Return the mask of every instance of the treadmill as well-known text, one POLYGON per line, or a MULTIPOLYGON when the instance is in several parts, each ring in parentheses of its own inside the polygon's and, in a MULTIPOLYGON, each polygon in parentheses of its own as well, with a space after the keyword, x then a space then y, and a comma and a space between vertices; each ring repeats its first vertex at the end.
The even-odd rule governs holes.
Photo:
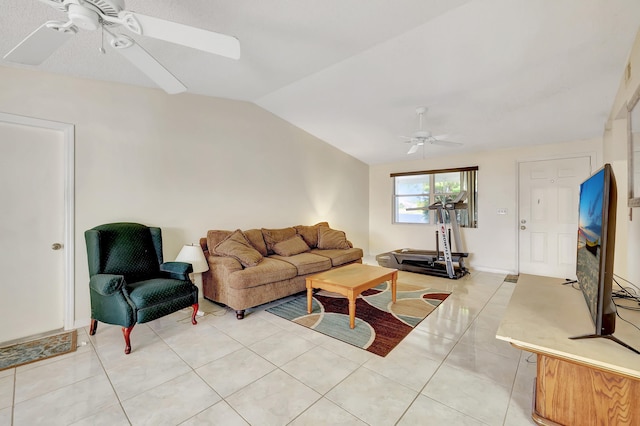
POLYGON ((467 208, 465 191, 461 191, 455 199, 447 200, 443 203, 439 201, 427 207, 420 207, 407 210, 423 210, 427 209, 436 211, 438 229, 436 233, 436 251, 405 248, 377 255, 376 260, 380 266, 453 279, 460 279, 470 272, 466 267, 464 259, 468 257, 468 252, 452 252, 451 243, 451 233, 453 233, 455 248, 459 250, 462 246, 457 218, 455 211, 467 208), (447 217, 450 223, 450 228, 445 227, 447 217), (442 244, 443 251, 440 251, 439 244, 442 244))

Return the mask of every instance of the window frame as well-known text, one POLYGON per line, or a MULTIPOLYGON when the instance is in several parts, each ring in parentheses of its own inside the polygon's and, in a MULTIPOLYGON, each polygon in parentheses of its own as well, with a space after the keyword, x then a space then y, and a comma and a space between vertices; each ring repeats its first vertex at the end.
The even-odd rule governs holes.
POLYGON ((391 173, 389 177, 393 178, 392 193, 392 224, 431 225, 435 225, 437 221, 435 215, 435 211, 428 211, 427 222, 408 222, 398 220, 398 200, 402 197, 416 197, 425 196, 429 198, 429 204, 433 204, 438 197, 456 195, 453 193, 437 193, 435 183, 437 174, 474 172, 466 182, 460 182, 461 188, 467 191, 468 217, 469 217, 467 225, 464 220, 460 220, 460 212, 458 212, 459 223, 461 227, 474 228, 478 228, 477 189, 477 177, 479 166, 464 167, 406 172, 391 173), (429 193, 413 194, 397 194, 397 177, 418 176, 424 176, 428 176, 429 188, 429 193))

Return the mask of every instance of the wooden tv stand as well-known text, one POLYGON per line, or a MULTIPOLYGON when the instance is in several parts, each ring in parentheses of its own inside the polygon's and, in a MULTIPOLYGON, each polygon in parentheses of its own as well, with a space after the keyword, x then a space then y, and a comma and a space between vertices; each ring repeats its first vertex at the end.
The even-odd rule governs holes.
MULTIPOLYGON (((533 420, 540 425, 613 425, 640 424, 640 356, 610 340, 601 338, 570 341, 569 337, 587 334, 595 330, 583 294, 569 285, 562 285, 563 279, 521 274, 497 333, 496 338, 510 342, 514 347, 537 354, 537 376, 534 383, 533 420)), ((616 317, 616 337, 636 349, 640 349, 640 331, 616 317)), ((619 310, 621 317, 640 327, 640 311, 619 310)))

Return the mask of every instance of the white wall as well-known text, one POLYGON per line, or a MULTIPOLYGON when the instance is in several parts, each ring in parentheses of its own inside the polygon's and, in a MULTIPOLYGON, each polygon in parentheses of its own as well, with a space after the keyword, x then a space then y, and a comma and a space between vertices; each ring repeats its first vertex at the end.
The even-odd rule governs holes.
POLYGON ((392 182, 391 173, 471 166, 478 166, 478 228, 460 229, 465 250, 469 252, 468 266, 474 269, 507 273, 517 273, 517 184, 517 162, 528 160, 558 158, 577 155, 596 153, 596 163, 602 158, 602 139, 595 139, 556 144, 541 145, 522 148, 483 152, 380 165, 370 166, 370 244, 370 254, 374 255, 399 248, 435 249, 435 225, 399 224, 392 224, 392 182), (496 215, 497 208, 507 208, 508 215, 496 215))
POLYGON ((640 208, 634 208, 632 213, 627 205, 628 183, 627 156, 627 120, 626 116, 627 104, 640 85, 640 31, 628 56, 631 66, 630 78, 626 79, 624 69, 620 69, 621 81, 610 114, 608 128, 605 134, 605 140, 604 161, 613 165, 618 187, 618 210, 616 228, 616 248, 614 272, 632 282, 637 286, 640 285, 640 268, 638 261, 640 257, 640 208))
POLYGON ((183 244, 195 242, 210 229, 228 229, 260 227, 276 228, 327 220, 333 228, 344 230, 353 244, 366 250, 368 241, 368 166, 251 103, 185 94, 170 96, 159 90, 86 80, 36 72, 0 67, 0 111, 15 114, 75 124, 76 133, 76 217, 75 226, 76 324, 87 324, 90 314, 87 264, 83 231, 100 224, 117 221, 135 221, 163 228, 165 260, 173 260, 183 244))

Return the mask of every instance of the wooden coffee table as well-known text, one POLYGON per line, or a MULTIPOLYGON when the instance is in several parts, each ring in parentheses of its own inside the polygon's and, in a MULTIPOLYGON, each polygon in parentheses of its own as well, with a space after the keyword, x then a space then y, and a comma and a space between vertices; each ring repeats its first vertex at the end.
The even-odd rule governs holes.
POLYGON ((362 291, 372 288, 386 281, 391 280, 392 297, 392 301, 396 303, 396 290, 398 269, 394 269, 370 265, 356 263, 345 266, 320 273, 306 278, 308 313, 312 313, 312 307, 313 289, 316 288, 340 294, 348 298, 349 304, 349 316, 351 329, 355 328, 355 300, 362 291))

